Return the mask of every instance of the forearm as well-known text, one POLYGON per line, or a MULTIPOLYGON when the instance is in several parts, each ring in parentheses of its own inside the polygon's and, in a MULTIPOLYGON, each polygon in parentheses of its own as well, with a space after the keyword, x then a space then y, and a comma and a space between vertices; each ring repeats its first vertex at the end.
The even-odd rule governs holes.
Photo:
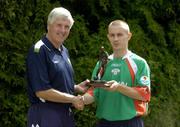
POLYGON ((144 101, 146 100, 139 94, 139 92, 131 87, 125 86, 127 85, 120 85, 122 84, 118 85, 117 90, 118 91, 123 94, 131 98, 144 101))
POLYGON ((64 93, 54 89, 50 89, 48 90, 40 91, 36 92, 36 96, 45 100, 52 101, 52 102, 67 103, 73 103, 74 99, 75 96, 70 94, 64 93))
POLYGON ((85 94, 81 97, 83 97, 83 101, 85 105, 86 105, 90 104, 94 102, 94 97, 92 96, 88 93, 85 94))

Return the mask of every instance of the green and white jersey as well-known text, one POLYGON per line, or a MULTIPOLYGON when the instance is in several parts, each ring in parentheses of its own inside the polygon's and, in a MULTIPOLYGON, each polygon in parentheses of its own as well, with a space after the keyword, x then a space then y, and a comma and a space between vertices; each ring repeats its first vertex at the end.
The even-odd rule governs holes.
MULTIPOLYGON (((126 85, 130 87, 142 87, 146 86, 150 91, 150 72, 149 67, 145 60, 139 56, 135 54, 130 51, 128 51, 128 53, 122 58, 113 58, 113 55, 109 56, 109 61, 106 66, 106 67, 102 80, 109 81, 114 80, 122 84, 126 85)), ((121 120, 127 120, 132 118, 138 115, 135 100, 118 92, 112 92, 105 90, 101 88, 98 88, 94 89, 94 96, 97 103, 97 107, 96 116, 100 119, 104 119, 112 121, 121 120)), ((93 71, 92 77, 96 77, 95 76, 99 67, 99 61, 93 71)))

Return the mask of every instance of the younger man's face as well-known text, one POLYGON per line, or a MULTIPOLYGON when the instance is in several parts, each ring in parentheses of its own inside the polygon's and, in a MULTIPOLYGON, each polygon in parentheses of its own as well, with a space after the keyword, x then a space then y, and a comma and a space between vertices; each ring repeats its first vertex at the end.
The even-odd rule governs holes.
POLYGON ((132 33, 130 33, 126 30, 120 25, 112 25, 110 26, 109 26, 108 30, 108 34, 107 36, 110 42, 113 49, 114 50, 127 50, 128 48, 128 41, 130 40, 131 34, 132 33))

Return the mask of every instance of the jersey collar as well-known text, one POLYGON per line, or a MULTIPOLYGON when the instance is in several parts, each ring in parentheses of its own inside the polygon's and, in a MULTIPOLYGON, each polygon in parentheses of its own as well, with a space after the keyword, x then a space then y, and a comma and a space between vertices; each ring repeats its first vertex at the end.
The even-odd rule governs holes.
MULTIPOLYGON (((131 56, 132 54, 132 53, 129 49, 126 54, 122 57, 122 60, 131 56)), ((108 59, 113 60, 114 58, 114 54, 111 54, 108 58, 108 59)))

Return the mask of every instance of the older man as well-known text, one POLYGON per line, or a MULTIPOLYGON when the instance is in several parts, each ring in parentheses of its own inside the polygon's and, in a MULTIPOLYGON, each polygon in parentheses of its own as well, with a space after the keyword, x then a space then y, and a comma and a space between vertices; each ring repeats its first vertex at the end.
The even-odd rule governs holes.
POLYGON ((73 96, 75 90, 84 90, 80 89, 89 81, 84 81, 78 85, 74 85, 73 70, 69 57, 68 50, 62 45, 68 36, 71 28, 73 25, 74 21, 69 11, 63 7, 53 8, 48 17, 47 24, 47 34, 40 40, 31 47, 27 59, 27 70, 28 88, 28 92, 29 98, 31 105, 28 112, 28 127, 75 127, 74 121, 73 114, 71 110, 72 103, 76 108, 81 110, 83 107, 82 100, 80 96, 73 96))

